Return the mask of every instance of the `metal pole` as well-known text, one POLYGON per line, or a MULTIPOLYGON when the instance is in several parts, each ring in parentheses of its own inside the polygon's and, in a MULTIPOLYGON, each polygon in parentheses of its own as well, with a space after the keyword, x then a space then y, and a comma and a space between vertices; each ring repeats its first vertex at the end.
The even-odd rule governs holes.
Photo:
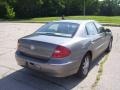
POLYGON ((83 11, 85 17, 86 14, 86 4, 85 0, 84 0, 84 4, 83 11))

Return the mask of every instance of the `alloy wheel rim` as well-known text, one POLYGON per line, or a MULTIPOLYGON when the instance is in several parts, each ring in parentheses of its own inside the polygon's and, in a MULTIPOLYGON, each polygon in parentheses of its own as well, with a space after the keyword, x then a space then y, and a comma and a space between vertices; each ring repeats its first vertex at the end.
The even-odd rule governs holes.
POLYGON ((86 55, 85 60, 83 64, 83 74, 86 75, 87 75, 89 68, 89 63, 90 63, 88 55, 87 57, 86 55))

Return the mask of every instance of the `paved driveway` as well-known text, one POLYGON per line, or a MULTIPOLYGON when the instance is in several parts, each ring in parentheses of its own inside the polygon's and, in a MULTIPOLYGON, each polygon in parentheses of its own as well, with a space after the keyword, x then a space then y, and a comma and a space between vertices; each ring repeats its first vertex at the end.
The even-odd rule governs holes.
POLYGON ((16 50, 17 43, 17 39, 21 37, 29 34, 33 32, 43 24, 36 23, 38 24, 32 23, 0 23, 0 90, 72 90, 94 90, 92 89, 99 90, 119 90, 120 88, 120 64, 120 27, 110 27, 113 32, 114 38, 114 42, 112 52, 109 54, 103 54, 95 61, 94 61, 89 74, 88 75, 84 80, 82 80, 74 76, 72 76, 65 78, 55 78, 43 75, 40 73, 36 73, 21 67, 17 65, 15 59, 14 54, 16 50))

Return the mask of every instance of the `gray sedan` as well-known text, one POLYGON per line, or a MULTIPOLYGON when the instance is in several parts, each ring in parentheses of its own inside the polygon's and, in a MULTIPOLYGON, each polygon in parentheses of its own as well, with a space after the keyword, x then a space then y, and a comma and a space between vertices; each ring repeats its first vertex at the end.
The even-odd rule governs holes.
POLYGON ((61 20, 59 21, 51 22, 44 25, 35 32, 32 34, 19 39, 18 42, 18 47, 15 55, 18 64, 24 67, 39 71, 45 74, 56 77, 64 77, 69 76, 75 74, 78 76, 83 78, 86 77, 89 71, 91 62, 96 58, 103 52, 105 51, 109 53, 112 47, 112 42, 113 38, 112 34, 110 30, 105 28, 97 22, 93 20, 61 20))

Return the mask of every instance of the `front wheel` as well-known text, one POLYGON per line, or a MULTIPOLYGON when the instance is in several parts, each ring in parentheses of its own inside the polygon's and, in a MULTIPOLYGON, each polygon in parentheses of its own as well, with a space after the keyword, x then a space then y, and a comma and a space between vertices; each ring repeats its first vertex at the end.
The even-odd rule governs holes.
POLYGON ((112 39, 111 39, 108 46, 106 50, 106 52, 110 52, 112 48, 112 39))
POLYGON ((81 78, 85 78, 87 75, 89 71, 90 67, 91 58, 90 54, 89 54, 85 55, 85 56, 82 61, 81 64, 81 65, 77 74, 77 76, 81 78))

